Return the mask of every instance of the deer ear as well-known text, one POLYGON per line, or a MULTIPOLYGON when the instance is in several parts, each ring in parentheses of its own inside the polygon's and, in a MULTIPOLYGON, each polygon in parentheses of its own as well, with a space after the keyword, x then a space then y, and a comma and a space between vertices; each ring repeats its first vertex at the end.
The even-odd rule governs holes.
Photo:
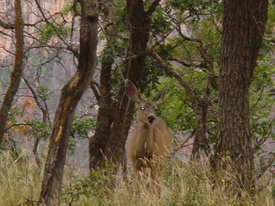
POLYGON ((168 88, 168 86, 167 86, 157 94, 152 100, 153 101, 154 101, 158 104, 162 102, 164 98, 166 92, 168 88))
POLYGON ((129 98, 133 101, 137 103, 140 103, 142 100, 142 98, 141 98, 139 93, 136 87, 131 81, 127 79, 125 85, 126 89, 126 93, 129 98))

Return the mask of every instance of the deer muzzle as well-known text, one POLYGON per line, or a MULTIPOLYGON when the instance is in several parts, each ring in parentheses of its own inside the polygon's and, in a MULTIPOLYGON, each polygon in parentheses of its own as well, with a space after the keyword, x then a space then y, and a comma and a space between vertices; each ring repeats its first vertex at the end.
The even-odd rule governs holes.
POLYGON ((152 123, 154 121, 155 117, 156 116, 150 115, 149 114, 148 119, 149 123, 152 123))

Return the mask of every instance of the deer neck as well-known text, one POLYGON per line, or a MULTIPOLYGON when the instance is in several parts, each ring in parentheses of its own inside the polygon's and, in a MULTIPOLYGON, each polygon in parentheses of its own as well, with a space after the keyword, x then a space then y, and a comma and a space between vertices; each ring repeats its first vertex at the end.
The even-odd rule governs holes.
POLYGON ((153 136, 153 125, 147 122, 146 123, 142 122, 139 122, 138 125, 138 134, 139 132, 138 136, 140 137, 140 144, 149 146, 153 144, 154 137, 153 136))

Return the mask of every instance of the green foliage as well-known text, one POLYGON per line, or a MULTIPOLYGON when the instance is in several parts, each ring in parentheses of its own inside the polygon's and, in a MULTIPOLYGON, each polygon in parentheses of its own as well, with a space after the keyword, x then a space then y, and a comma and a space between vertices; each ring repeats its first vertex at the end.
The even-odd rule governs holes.
POLYGON ((71 132, 71 136, 74 138, 88 138, 89 140, 88 132, 94 130, 95 130, 96 122, 97 121, 93 118, 87 118, 81 119, 76 116, 75 116, 72 129, 71 132))
POLYGON ((252 84, 250 88, 250 110, 251 130, 254 141, 256 152, 261 148, 262 141, 268 138, 275 138, 275 133, 274 135, 273 128, 274 118, 271 118, 271 114, 270 114, 274 107, 274 96, 272 96, 270 90, 275 87, 273 76, 275 72, 275 67, 270 67, 268 59, 265 58, 265 64, 264 62, 260 64, 255 68, 254 73, 252 84))
POLYGON ((270 3, 268 13, 268 23, 267 21, 265 36, 262 47, 259 54, 258 61, 259 62, 254 71, 252 82, 250 88, 250 110, 251 130, 254 142, 255 150, 256 151, 260 150, 263 143, 268 137, 274 139, 275 137, 273 129, 274 118, 271 117, 271 113, 274 107, 274 94, 270 91, 275 88, 274 79, 275 69, 274 64, 275 64, 274 60, 271 55, 272 50, 275 48, 273 43, 270 43, 270 39, 274 38, 274 34, 273 29, 275 25, 275 18, 274 13, 275 9, 274 2, 270 3))
POLYGON ((46 100, 50 100, 50 95, 49 97, 50 89, 46 86, 41 86, 40 88, 39 86, 37 93, 37 97, 38 97, 43 100, 46 101, 46 100))
POLYGON ((202 0, 168 0, 170 1, 166 1, 166 8, 168 8, 168 9, 172 7, 174 10, 180 12, 180 14, 186 14, 186 16, 189 16, 192 22, 196 22, 203 18, 205 14, 209 14, 211 11, 215 11, 219 9, 221 7, 222 3, 221 1, 217 0, 206 0, 208 1, 202 0))
POLYGON ((75 152, 76 140, 76 138, 80 138, 81 139, 85 138, 89 139, 89 134, 88 136, 89 131, 94 131, 96 126, 96 120, 93 118, 84 118, 82 119, 76 116, 74 118, 73 125, 71 131, 71 133, 69 139, 69 149, 72 154, 75 152))
POLYGON ((68 38, 68 37, 70 33, 70 28, 65 25, 67 23, 63 22, 59 23, 60 24, 53 22, 55 21, 51 21, 50 24, 42 24, 40 27, 40 31, 38 34, 39 38, 42 42, 47 43, 49 42, 51 38, 56 37, 68 38))
POLYGON ((155 39, 156 42, 159 36, 159 38, 166 36, 165 35, 170 32, 171 28, 171 19, 166 17, 163 12, 163 10, 161 7, 157 7, 152 15, 151 20, 152 18, 151 29, 151 38, 155 39))
MULTIPOLYGON (((121 31, 125 31, 127 27, 127 23, 126 22, 127 16, 126 1, 119 1, 116 6, 115 15, 115 17, 117 18, 113 19, 115 28, 117 29, 115 30, 121 31)), ((126 34, 122 34, 123 36, 126 34)))
POLYGON ((113 177, 114 172, 119 167, 116 165, 108 165, 104 170, 98 171, 91 171, 90 174, 89 178, 82 179, 78 179, 77 177, 72 174, 72 179, 70 183, 71 184, 66 185, 64 191, 62 198, 65 202, 70 204, 74 202, 79 200, 81 196, 85 196, 87 198, 95 197, 99 198, 103 198, 110 195, 111 193, 111 188, 113 188, 112 181, 113 183, 114 175, 113 177))
POLYGON ((176 83, 175 83, 173 79, 167 79, 167 80, 164 84, 169 85, 169 89, 168 89, 163 102, 162 103, 158 105, 158 113, 157 115, 161 116, 165 121, 167 123, 168 127, 172 129, 172 131, 187 131, 191 132, 193 127, 194 128, 196 124, 195 123, 194 115, 192 111, 192 108, 187 104, 185 104, 188 98, 184 90, 176 83))
POLYGON ((26 125, 30 125, 29 126, 23 133, 23 135, 26 135, 38 138, 45 140, 47 140, 49 137, 51 133, 51 128, 49 124, 41 122, 37 120, 26 120, 24 121, 26 125))
POLYGON ((73 0, 71 0, 71 1, 67 3, 64 7, 62 11, 62 14, 66 16, 67 15, 71 12, 72 15, 75 15, 77 11, 78 14, 82 13, 81 12, 81 6, 79 2, 76 2, 75 9, 74 6, 75 1, 73 0))
MULTIPOLYGON (((216 65, 219 63, 220 55, 218 48, 220 44, 221 33, 213 23, 213 17, 216 21, 220 21, 221 15, 217 14, 216 10, 210 11, 212 9, 216 9, 220 8, 220 5, 212 6, 216 2, 212 1, 205 7, 203 18, 197 18, 196 21, 190 20, 183 22, 183 25, 192 30, 192 38, 200 39, 201 42, 193 41, 187 41, 178 35, 172 35, 166 40, 165 44, 158 45, 155 49, 165 62, 169 64, 169 66, 174 68, 188 84, 192 88, 195 93, 197 100, 201 100, 205 92, 207 84, 209 72, 207 66, 200 67, 196 68, 194 64, 199 64, 196 62, 204 62, 201 56, 199 49, 203 49, 205 45, 208 46, 207 53, 209 59, 216 65), (173 63, 174 60, 182 61, 192 66, 187 66, 173 63), (211 12, 216 13, 211 16, 211 12)), ((147 67, 147 63, 143 82, 146 82, 148 88, 144 88, 141 92, 148 91, 145 96, 150 96, 150 93, 156 94, 153 91, 159 87, 160 81, 162 85, 169 84, 169 88, 163 103, 159 105, 159 114, 173 131, 183 131, 187 133, 192 133, 196 128, 196 123, 192 106, 189 97, 183 87, 175 81, 175 79, 165 72, 153 58, 147 57, 147 61, 151 63, 147 67)), ((209 130, 212 134, 209 139, 209 142, 214 143, 218 129, 216 112, 212 112, 209 116, 209 130)), ((173 3, 177 3, 175 0, 172 4, 167 3, 165 9, 169 10, 171 5, 176 11, 180 10, 182 13, 175 13, 176 23, 181 24, 182 20, 186 15, 183 9, 187 9, 187 7, 183 8, 174 8, 173 3)), ((216 98, 218 91, 214 88, 212 88, 210 99, 216 98)), ((167 28, 169 28, 170 24, 162 27, 162 31, 167 32, 167 28)), ((215 67, 215 75, 217 75, 219 68, 215 67)), ((197 12, 203 8, 198 8, 197 12)), ((158 30, 157 34, 162 33, 158 30)))
POLYGON ((9 112, 8 115, 8 122, 10 122, 10 124, 15 124, 17 122, 16 118, 18 117, 22 118, 25 113, 25 111, 24 107, 14 106, 16 107, 12 107, 9 112))
POLYGON ((159 67, 159 65, 156 61, 156 60, 151 57, 147 57, 147 60, 144 65, 144 72, 142 77, 142 81, 139 87, 139 89, 140 93, 144 94, 146 98, 148 98, 153 95, 150 94, 156 89, 159 84, 160 86, 160 79, 163 75, 163 68, 159 67))
MULTIPOLYGON (((219 70, 218 66, 220 61, 221 30, 222 2, 218 1, 201 1, 185 0, 184 2, 176 0, 166 1, 164 9, 167 12, 174 10, 174 22, 192 31, 191 39, 199 39, 200 42, 185 39, 178 35, 171 35, 165 43, 158 46, 156 49, 158 53, 166 62, 170 62, 170 66, 174 68, 194 91, 197 100, 201 100, 205 92, 209 73, 208 66, 201 54, 200 49, 207 49, 207 55, 209 59, 215 67, 215 76, 218 77, 219 70), (201 66, 195 66, 199 62, 206 63, 201 66), (171 62, 177 60, 176 64, 171 62), (186 64, 181 64, 177 62, 183 62, 186 64)), ((274 138, 272 127, 274 120, 270 118, 270 113, 273 107, 274 98, 270 94, 270 89, 274 87, 273 75, 275 71, 273 67, 274 61, 269 57, 270 53, 270 49, 275 46, 269 44, 271 43, 267 39, 264 43, 259 56, 259 64, 256 68, 250 89, 250 103, 251 111, 250 113, 252 133, 256 150, 261 148, 260 142, 269 137, 274 138)), ((184 89, 173 79, 165 78, 162 84, 169 84, 169 88, 163 103, 159 105, 159 113, 173 131, 183 131, 190 133, 196 128, 196 124, 193 111, 190 100, 184 89)), ((214 144, 218 133, 218 115, 217 106, 214 102, 209 108, 208 120, 209 132, 208 140, 210 144, 214 144)), ((274 18, 274 5, 270 5, 269 16, 266 37, 273 38, 274 18)), ((216 99, 218 95, 217 89, 211 86, 210 101, 216 99)), ((158 65, 153 59, 153 66, 158 65)), ((149 89, 154 89, 150 85, 149 89)))
POLYGON ((265 36, 269 38, 275 37, 274 36, 274 32, 273 32, 275 21, 275 2, 273 2, 269 4, 268 13, 268 19, 266 27, 265 36))

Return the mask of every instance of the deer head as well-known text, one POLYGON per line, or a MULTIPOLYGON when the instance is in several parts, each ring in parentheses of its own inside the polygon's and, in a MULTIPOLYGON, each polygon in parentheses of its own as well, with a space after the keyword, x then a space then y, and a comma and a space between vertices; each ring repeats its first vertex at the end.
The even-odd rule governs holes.
POLYGON ((137 113, 138 118, 138 122, 153 124, 154 121, 156 117, 157 105, 162 102, 166 92, 167 88, 167 86, 154 97, 151 101, 147 100, 143 100, 140 95, 136 87, 130 80, 126 80, 126 93, 129 98, 133 101, 137 103, 138 107, 138 115, 137 113))

